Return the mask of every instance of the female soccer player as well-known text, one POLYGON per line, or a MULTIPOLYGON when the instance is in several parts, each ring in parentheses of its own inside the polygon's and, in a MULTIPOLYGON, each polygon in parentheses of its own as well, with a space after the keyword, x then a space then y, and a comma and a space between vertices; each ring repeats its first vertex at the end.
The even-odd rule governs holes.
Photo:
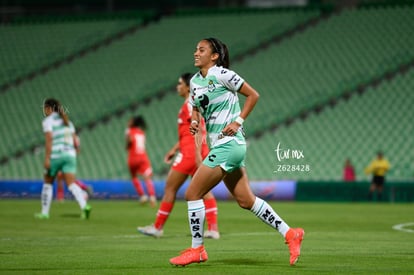
MULTIPOLYGON (((59 171, 56 176, 57 186, 56 198, 59 202, 63 202, 64 200, 65 195, 64 184, 64 178, 63 173, 59 171)), ((93 195, 93 190, 92 186, 88 185, 78 179, 74 181, 76 185, 77 184, 82 190, 86 201, 87 200, 93 195)), ((79 155, 80 151, 80 141, 79 136, 75 135, 74 144, 74 146, 76 150, 77 155, 79 155)))
MULTIPOLYGON (((195 138, 189 131, 191 120, 191 115, 192 107, 189 103, 190 85, 190 81, 192 74, 186 73, 180 76, 176 89, 179 95, 185 99, 178 115, 178 126, 179 140, 165 156, 164 161, 170 163, 175 154, 178 153, 171 168, 167 177, 163 197, 156 217, 155 224, 137 228, 138 231, 146 235, 157 237, 163 236, 163 227, 167 220, 169 215, 172 211, 178 190, 184 183, 189 176, 193 176, 197 168, 201 163, 203 158, 207 156, 208 152, 208 147, 205 141, 206 135, 204 123, 196 137, 201 139, 195 142, 195 138)), ((211 191, 204 196, 204 202, 206 209, 206 217, 208 226, 208 230, 204 233, 204 237, 216 239, 220 237, 217 224, 217 206, 215 198, 211 191)))
POLYGON ((246 144, 242 124, 254 107, 259 97, 258 93, 243 79, 233 71, 229 70, 229 53, 226 45, 216 38, 207 38, 198 42, 194 54, 194 65, 199 68, 199 72, 194 75, 191 80, 191 87, 190 102, 193 106, 190 130, 194 135, 199 131, 201 115, 205 118, 211 151, 196 172, 185 194, 188 205, 188 216, 192 241, 192 245, 178 256, 170 259, 170 264, 183 266, 193 263, 205 262, 208 258, 203 239, 205 208, 202 197, 222 180, 228 189, 241 207, 249 210, 264 222, 276 230, 284 237, 290 252, 290 264, 294 265, 299 258, 302 239, 305 231, 300 228, 290 228, 271 207, 268 203, 254 195, 250 188, 246 171, 244 167, 244 160, 246 152, 246 144), (244 106, 240 109, 237 93, 243 94, 246 98, 244 106))
POLYGON ((128 151, 128 165, 132 181, 137 193, 140 197, 140 202, 143 204, 148 201, 148 196, 149 194, 149 199, 151 207, 156 207, 156 196, 152 178, 152 169, 151 164, 146 152, 145 145, 145 134, 146 124, 144 118, 141 116, 135 116, 129 122, 126 134, 126 147, 128 151), (138 175, 142 176, 146 185, 148 194, 147 196, 144 191, 137 177, 138 175))
POLYGON ((43 111, 46 117, 43 121, 43 131, 45 134, 45 158, 44 165, 45 171, 44 178, 44 182, 41 195, 41 203, 42 201, 41 213, 35 214, 35 217, 41 219, 48 219, 51 203, 53 196, 53 183, 56 176, 59 171, 63 172, 64 179, 73 195, 79 204, 82 211, 81 217, 85 219, 89 218, 91 207, 86 201, 81 188, 75 183, 76 179, 76 154, 75 141, 76 135, 74 127, 60 103, 55 99, 51 98, 46 100, 43 105, 43 111))

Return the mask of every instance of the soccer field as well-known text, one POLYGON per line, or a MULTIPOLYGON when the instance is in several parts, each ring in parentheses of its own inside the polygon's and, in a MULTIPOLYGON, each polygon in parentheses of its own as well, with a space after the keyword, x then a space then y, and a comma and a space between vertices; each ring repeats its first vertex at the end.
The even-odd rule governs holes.
POLYGON ((288 250, 282 237, 248 211, 240 209, 235 202, 218 202, 221 240, 206 240, 205 245, 210 258, 207 262, 183 267, 171 266, 168 260, 190 245, 191 239, 189 234, 185 202, 178 201, 164 229, 164 237, 157 239, 141 235, 136 232, 136 226, 149 224, 153 222, 157 210, 141 205, 134 201, 91 201, 93 208, 90 221, 80 220, 76 202, 52 203, 51 220, 35 220, 32 214, 40 210, 40 200, 0 200, 0 273, 5 274, 206 274, 287 274, 294 273, 317 274, 323 273, 368 274, 414 273, 414 225, 413 204, 324 203, 274 202, 270 203, 291 227, 302 226, 306 232, 302 248, 302 255, 296 267, 289 266, 288 250), (394 225, 412 223, 399 230, 393 229, 394 225))

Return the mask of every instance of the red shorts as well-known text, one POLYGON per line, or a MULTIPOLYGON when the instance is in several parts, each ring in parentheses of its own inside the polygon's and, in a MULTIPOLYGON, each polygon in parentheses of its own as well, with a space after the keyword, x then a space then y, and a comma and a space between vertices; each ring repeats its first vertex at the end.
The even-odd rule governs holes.
POLYGON ((152 169, 151 164, 147 156, 141 156, 139 157, 129 158, 128 161, 128 166, 131 174, 133 175, 140 174, 138 175, 151 176, 152 174, 152 169))
MULTIPOLYGON (((184 174, 188 175, 193 176, 197 169, 196 161, 194 151, 190 150, 192 151, 187 151, 179 152, 175 158, 171 169, 184 174)), ((202 159, 203 159, 207 156, 209 151, 207 147, 206 147, 202 149, 202 159)))

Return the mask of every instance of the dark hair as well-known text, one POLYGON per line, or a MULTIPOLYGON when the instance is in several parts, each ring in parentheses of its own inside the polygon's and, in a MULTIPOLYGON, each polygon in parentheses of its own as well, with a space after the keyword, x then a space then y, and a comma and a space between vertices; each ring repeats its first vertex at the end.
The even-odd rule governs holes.
POLYGON ((188 87, 190 85, 190 81, 193 75, 194 74, 190 73, 186 72, 188 73, 183 73, 180 77, 185 83, 188 87))
POLYGON ((133 117, 132 120, 132 127, 136 127, 140 128, 144 130, 147 128, 146 125, 145 119, 140 115, 133 117))
POLYGON ((227 46, 217 38, 205 38, 204 40, 210 43, 211 48, 213 53, 218 53, 219 57, 216 63, 217 66, 221 66, 225 68, 229 68, 230 66, 229 54, 227 46))
POLYGON ((68 126, 69 124, 69 120, 68 116, 65 111, 63 107, 58 100, 57 100, 53 98, 49 98, 44 101, 44 107, 50 107, 55 112, 57 112, 62 119, 64 123, 64 125, 68 126))

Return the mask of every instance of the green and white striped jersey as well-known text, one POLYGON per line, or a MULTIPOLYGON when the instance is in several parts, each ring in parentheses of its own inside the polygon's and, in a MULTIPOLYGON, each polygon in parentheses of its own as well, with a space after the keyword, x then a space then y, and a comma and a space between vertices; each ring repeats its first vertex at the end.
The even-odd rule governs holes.
POLYGON ((71 156, 76 157, 76 151, 74 145, 73 134, 75 133, 75 129, 71 121, 68 126, 64 125, 63 120, 57 112, 53 112, 43 120, 42 124, 44 133, 48 132, 52 132, 52 145, 51 158, 55 159, 67 156, 71 156))
POLYGON ((245 81, 235 72, 222 67, 214 66, 208 70, 206 77, 203 77, 200 72, 196 73, 192 78, 190 84, 190 97, 189 101, 193 106, 197 107, 204 118, 206 123, 206 127, 208 135, 210 148, 234 140, 240 144, 246 144, 242 127, 240 127, 238 133, 234 136, 224 136, 221 131, 239 116, 241 110, 237 93, 245 81))

